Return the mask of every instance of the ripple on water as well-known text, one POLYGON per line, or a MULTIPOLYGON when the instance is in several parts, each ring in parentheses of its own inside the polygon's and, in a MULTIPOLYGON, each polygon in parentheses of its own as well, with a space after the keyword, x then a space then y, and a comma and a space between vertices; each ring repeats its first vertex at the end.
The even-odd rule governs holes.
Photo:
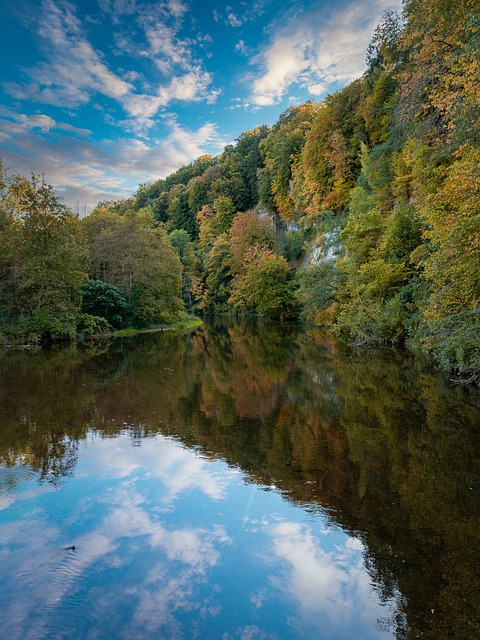
POLYGON ((0 511, 6 509, 15 503, 17 494, 22 486, 29 482, 38 478, 38 473, 33 470, 30 466, 19 464, 19 466, 11 467, 0 465, 0 511))
POLYGON ((84 628, 88 620, 88 607, 83 606, 88 598, 88 589, 78 589, 79 577, 86 571, 76 550, 61 548, 30 568, 7 580, 0 583, 0 610, 18 612, 16 616, 11 616, 9 629, 4 629, 10 640, 20 639, 27 640, 47 637, 51 640, 55 638, 77 637, 75 630, 84 628), (72 634, 65 635, 67 629, 72 629, 72 634), (56 622, 50 626, 49 621, 56 622))

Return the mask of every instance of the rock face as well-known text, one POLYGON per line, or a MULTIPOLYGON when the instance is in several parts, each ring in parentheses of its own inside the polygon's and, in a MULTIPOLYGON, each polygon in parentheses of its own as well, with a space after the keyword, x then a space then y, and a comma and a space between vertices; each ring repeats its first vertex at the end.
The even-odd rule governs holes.
POLYGON ((306 267, 311 266, 311 267, 320 265, 321 263, 336 260, 341 252, 342 246, 339 239, 339 229, 335 229, 325 233, 321 236, 317 238, 314 245, 304 258, 302 266, 306 267))

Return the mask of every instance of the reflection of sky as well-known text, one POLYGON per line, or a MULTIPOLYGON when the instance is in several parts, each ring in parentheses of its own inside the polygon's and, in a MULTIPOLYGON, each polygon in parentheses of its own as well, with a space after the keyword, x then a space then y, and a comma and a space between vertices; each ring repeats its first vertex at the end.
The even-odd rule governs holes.
POLYGON ((98 477, 102 478, 106 477, 120 479, 126 478, 143 468, 150 478, 162 481, 162 502, 168 503, 185 491, 197 489, 213 499, 219 499, 224 497, 226 486, 235 472, 222 467, 221 473, 217 472, 212 464, 207 459, 195 454, 172 439, 158 436, 144 439, 141 447, 133 447, 127 438, 96 440, 94 449, 89 453, 88 462, 78 469, 77 475, 91 474, 94 470, 98 477))
POLYGON ((380 606, 363 565, 361 544, 337 529, 289 504, 276 491, 264 491, 244 482, 239 472, 218 461, 211 461, 165 437, 144 439, 141 447, 133 447, 126 436, 108 439, 94 439, 83 446, 75 477, 65 479, 61 489, 35 493, 32 479, 18 488, 0 513, 0 609, 4 632, 9 639, 62 637, 69 638, 218 638, 223 640, 298 638, 366 640, 392 636, 378 630, 377 620, 390 613, 380 606), (75 544, 75 552, 63 548, 75 544))
MULTIPOLYGON (((379 614, 379 609, 362 562, 363 546, 359 541, 351 538, 345 538, 331 548, 326 548, 326 532, 321 540, 316 539, 311 528, 295 522, 283 522, 270 528, 274 555, 286 564, 285 568, 271 580, 289 598, 296 603, 301 613, 301 619, 306 618, 314 627, 318 625, 318 637, 329 637, 337 640, 360 637, 374 637, 374 631, 379 614), (335 629, 333 636, 331 628, 335 629)), ((292 626, 297 626, 294 620, 292 626)))

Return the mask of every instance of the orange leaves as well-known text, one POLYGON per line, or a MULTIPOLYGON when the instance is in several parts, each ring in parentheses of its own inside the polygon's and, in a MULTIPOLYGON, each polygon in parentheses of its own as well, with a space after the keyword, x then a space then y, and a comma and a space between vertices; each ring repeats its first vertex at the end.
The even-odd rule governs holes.
POLYGON ((274 238, 274 231, 268 218, 261 218, 255 212, 250 210, 250 211, 239 213, 234 218, 230 231, 230 242, 232 253, 237 261, 241 261, 249 247, 256 245, 263 247, 270 248, 273 246, 274 238))

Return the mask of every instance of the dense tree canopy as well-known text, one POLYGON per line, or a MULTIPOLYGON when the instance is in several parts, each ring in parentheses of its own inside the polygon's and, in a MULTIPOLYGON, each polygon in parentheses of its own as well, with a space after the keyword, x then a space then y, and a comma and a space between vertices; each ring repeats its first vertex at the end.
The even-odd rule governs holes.
POLYGON ((82 221, 90 254, 90 272, 92 277, 118 287, 125 295, 132 320, 136 325, 144 326, 157 321, 170 321, 176 318, 182 307, 181 296, 181 265, 180 258, 169 242, 165 231, 156 225, 151 211, 146 208, 120 215, 102 206, 82 221))
POLYGON ((8 177, 4 172, 1 179, 2 193, 0 208, 0 241, 2 257, 0 261, 0 312, 4 326, 17 325, 20 333, 34 335, 36 339, 54 339, 71 338, 75 336, 82 285, 85 280, 86 253, 82 245, 78 218, 65 207, 44 179, 34 176, 30 180, 19 176, 8 177))
POLYGON ((366 52, 367 69, 364 75, 319 103, 291 106, 271 128, 263 125, 242 134, 217 157, 205 155, 156 182, 141 185, 132 200, 101 203, 91 215, 81 222, 59 202, 52 189, 41 179, 2 176, 0 186, 0 311, 3 326, 33 322, 44 337, 74 334, 83 284, 89 279, 119 288, 128 308, 122 322, 144 324, 178 315, 183 305, 207 313, 240 312, 276 316, 301 315, 357 342, 409 342, 422 345, 443 365, 473 379, 480 375, 480 281, 479 212, 480 178, 480 19, 476 0, 405 0, 403 14, 386 11, 366 52))

